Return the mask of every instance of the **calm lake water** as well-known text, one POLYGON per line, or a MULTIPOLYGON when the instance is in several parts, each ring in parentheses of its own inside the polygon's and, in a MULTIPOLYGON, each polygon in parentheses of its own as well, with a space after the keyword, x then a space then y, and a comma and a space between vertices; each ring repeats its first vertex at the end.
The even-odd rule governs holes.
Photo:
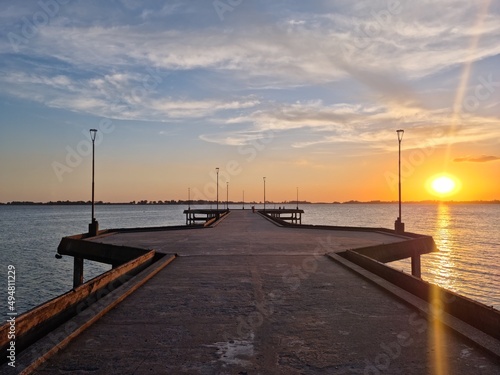
MULTIPOLYGON (((462 294, 500 310, 500 232, 499 228, 500 204, 408 204, 403 206, 403 218, 407 231, 433 236, 440 252, 422 256, 422 278, 462 294)), ((57 260, 54 256, 60 240, 64 236, 86 232, 90 214, 90 206, 0 206, 0 265, 3 273, 0 297, 0 313, 6 318, 7 306, 7 265, 14 265, 16 269, 16 306, 18 312, 23 312, 71 289, 73 264, 71 256, 57 260)), ((303 217, 303 224, 318 224, 381 227, 392 228, 397 214, 397 204, 315 204, 299 206, 306 211, 303 217)), ((177 205, 159 206, 106 205, 96 207, 96 217, 99 221, 101 229, 110 228, 175 225, 185 225, 183 211, 186 207, 177 205)), ((109 266, 87 261, 85 265, 85 281, 107 270, 109 266)), ((409 272, 409 261, 399 261, 390 265, 409 272)), ((295 204, 286 206, 293 209, 295 204)))

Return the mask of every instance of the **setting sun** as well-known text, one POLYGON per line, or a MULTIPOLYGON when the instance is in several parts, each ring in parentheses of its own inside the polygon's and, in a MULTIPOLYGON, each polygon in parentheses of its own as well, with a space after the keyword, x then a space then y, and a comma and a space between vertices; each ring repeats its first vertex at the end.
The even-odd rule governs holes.
POLYGON ((442 176, 433 180, 432 185, 433 190, 440 194, 445 194, 450 193, 454 189, 456 185, 454 181, 450 178, 446 176, 442 176))
POLYGON ((440 196, 448 196, 456 193, 461 189, 461 184, 459 180, 455 177, 450 175, 445 174, 442 174, 431 177, 428 181, 427 186, 428 191, 435 195, 440 196))

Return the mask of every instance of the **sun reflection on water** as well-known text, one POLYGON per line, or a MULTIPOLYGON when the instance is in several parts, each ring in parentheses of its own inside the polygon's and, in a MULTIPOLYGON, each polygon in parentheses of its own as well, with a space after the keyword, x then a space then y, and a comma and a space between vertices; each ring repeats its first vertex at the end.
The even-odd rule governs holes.
MULTIPOLYGON (((454 238, 453 233, 453 224, 449 206, 441 203, 437 208, 437 213, 434 237, 440 252, 434 255, 436 263, 434 276, 437 284, 448 289, 453 289, 453 284, 456 279, 455 270, 455 263, 453 259, 454 238)), ((439 288, 435 286, 431 286, 430 297, 431 310, 435 315, 431 321, 431 331, 429 337, 429 346, 434 349, 433 354, 429 359, 433 365, 435 375, 444 375, 448 373, 447 352, 447 347, 446 336, 442 324, 439 319, 444 307, 443 297, 439 288)))
POLYGON ((440 252, 432 255, 434 265, 433 272, 436 284, 448 289, 455 289, 456 275, 455 271, 456 267, 453 255, 453 250, 455 246, 452 224, 452 220, 449 206, 445 204, 440 204, 437 208, 437 213, 435 229, 433 237, 440 252))

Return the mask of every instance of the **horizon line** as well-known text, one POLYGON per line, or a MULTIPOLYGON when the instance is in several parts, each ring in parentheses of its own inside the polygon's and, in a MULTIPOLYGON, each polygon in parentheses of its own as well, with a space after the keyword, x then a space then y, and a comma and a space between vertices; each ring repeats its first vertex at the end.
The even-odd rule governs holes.
MULTIPOLYGON (((188 200, 183 199, 179 200, 145 200, 125 202, 113 202, 95 201, 95 205, 178 205, 187 204, 208 205, 218 203, 214 200, 188 200)), ((399 203, 398 199, 388 201, 378 200, 360 201, 360 200, 336 201, 294 201, 266 201, 266 204, 392 204, 399 203)), ((20 201, 0 202, 0 205, 5 205, 9 206, 14 205, 92 205, 91 201, 78 200, 76 201, 64 200, 66 201, 57 200, 59 201, 47 201, 43 202, 37 201, 20 201)), ((500 199, 486 200, 465 200, 461 201, 451 200, 429 199, 427 200, 416 200, 402 201, 403 204, 411 204, 428 203, 469 204, 479 203, 486 204, 500 204, 500 199)), ((229 201, 229 204, 264 204, 263 201, 229 201)), ((219 204, 225 204, 226 200, 219 200, 219 204)))

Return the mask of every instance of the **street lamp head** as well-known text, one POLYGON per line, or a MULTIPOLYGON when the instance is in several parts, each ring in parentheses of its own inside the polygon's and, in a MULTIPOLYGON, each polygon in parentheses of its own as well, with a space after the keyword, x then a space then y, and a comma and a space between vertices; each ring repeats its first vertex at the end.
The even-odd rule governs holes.
POLYGON ((96 137, 97 129, 90 129, 91 140, 94 142, 96 137))
POLYGON ((403 129, 399 129, 396 131, 398 136, 398 141, 401 141, 403 139, 404 131, 403 129))

